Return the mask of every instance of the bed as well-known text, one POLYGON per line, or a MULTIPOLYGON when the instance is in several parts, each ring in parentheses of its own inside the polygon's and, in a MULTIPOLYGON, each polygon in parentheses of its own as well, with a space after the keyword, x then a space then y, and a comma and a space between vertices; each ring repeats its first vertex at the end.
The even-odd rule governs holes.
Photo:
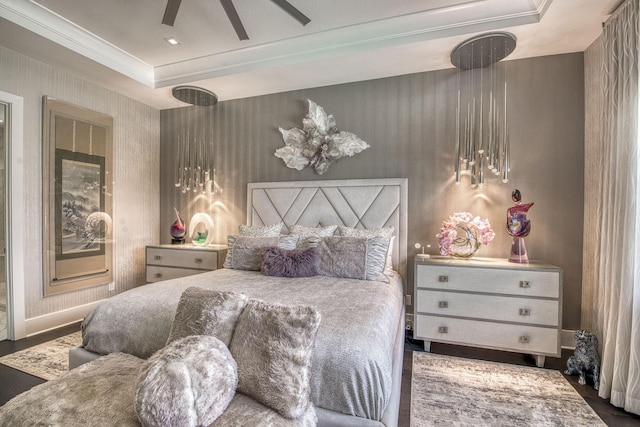
POLYGON ((83 346, 70 351, 70 368, 75 367, 105 354, 124 352, 145 359, 165 344, 180 295, 186 288, 194 286, 211 290, 240 292, 254 298, 272 303, 313 305, 323 314, 313 350, 311 396, 320 426, 396 426, 398 421, 404 340, 404 307, 407 236, 407 179, 373 179, 361 180, 249 183, 247 191, 247 226, 265 226, 283 223, 282 233, 287 233, 295 225, 310 227, 337 225, 366 230, 394 227, 394 237, 390 239, 392 272, 385 271, 386 280, 362 280, 339 277, 317 276, 295 279, 266 276, 258 271, 226 268, 202 274, 142 286, 112 297, 87 316, 83 322, 83 346))

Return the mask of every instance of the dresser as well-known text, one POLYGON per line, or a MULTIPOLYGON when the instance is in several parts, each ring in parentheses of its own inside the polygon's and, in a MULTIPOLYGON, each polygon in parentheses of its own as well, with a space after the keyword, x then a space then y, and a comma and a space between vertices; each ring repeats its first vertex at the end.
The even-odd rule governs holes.
POLYGON ((561 357, 562 270, 555 266, 538 262, 523 264, 510 263, 506 259, 478 258, 458 260, 447 257, 433 257, 428 259, 414 261, 415 292, 414 297, 414 338, 424 340, 425 351, 429 351, 432 341, 525 353, 535 356, 537 366, 544 366, 545 356, 561 357))
POLYGON ((217 245, 199 246, 188 244, 182 245, 168 245, 146 246, 146 282, 149 283, 192 275, 222 268, 226 254, 227 249, 227 245, 217 245))

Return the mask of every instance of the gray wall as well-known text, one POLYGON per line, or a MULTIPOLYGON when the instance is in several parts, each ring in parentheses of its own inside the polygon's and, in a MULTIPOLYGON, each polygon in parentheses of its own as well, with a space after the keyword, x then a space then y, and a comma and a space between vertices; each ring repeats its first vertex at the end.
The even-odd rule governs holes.
MULTIPOLYGON (((437 252, 436 238, 441 222, 453 212, 468 211, 489 219, 498 237, 489 245, 481 249, 479 256, 508 257, 511 239, 504 229, 506 209, 512 205, 511 190, 520 189, 526 202, 535 201, 529 216, 534 227, 526 242, 530 258, 556 264, 564 269, 564 299, 563 328, 578 329, 580 320, 583 209, 584 119, 583 55, 579 53, 509 62, 510 94, 509 104, 512 157, 511 180, 505 185, 493 177, 482 191, 471 189, 467 183, 455 186, 453 168, 457 81, 454 69, 324 87, 223 102, 211 108, 193 107, 161 111, 160 240, 169 243, 169 226, 174 221, 173 206, 180 210, 187 222, 195 212, 208 212, 215 221, 215 243, 225 243, 227 234, 234 234, 245 217, 247 182, 328 179, 407 177, 409 182, 409 255, 415 254, 414 243, 430 244, 432 254, 437 252), (272 153, 284 144, 277 127, 301 127, 301 121, 307 111, 306 99, 312 99, 336 118, 339 129, 353 132, 372 146, 354 157, 340 160, 321 177, 308 168, 299 172, 288 168, 272 153), (187 127, 214 135, 216 159, 216 180, 222 191, 212 198, 194 197, 193 193, 184 195, 174 186, 175 146, 179 132, 187 127)), ((408 276, 409 291, 413 290, 412 271, 408 276)))
POLYGON ((24 107, 24 195, 24 238, 25 282, 15 286, 24 286, 26 318, 30 319, 55 313, 101 300, 113 294, 105 285, 43 298, 42 250, 42 97, 46 95, 110 115, 114 118, 114 168, 113 185, 114 191, 113 222, 114 256, 114 279, 117 293, 145 283, 144 262, 144 245, 157 243, 159 239, 159 165, 160 115, 159 111, 46 64, 0 46, 0 90, 23 97, 24 107))

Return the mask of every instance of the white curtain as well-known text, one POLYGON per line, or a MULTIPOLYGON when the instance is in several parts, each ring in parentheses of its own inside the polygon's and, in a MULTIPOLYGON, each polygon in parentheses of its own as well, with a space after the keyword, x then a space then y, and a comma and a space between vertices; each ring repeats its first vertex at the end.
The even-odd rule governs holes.
POLYGON ((602 179, 598 200, 600 206, 596 223, 599 228, 599 234, 596 265, 597 279, 593 285, 595 301, 594 324, 599 338, 602 358, 599 396, 609 398, 612 404, 633 413, 640 414, 640 206, 638 202, 640 195, 640 148, 638 119, 640 98, 638 90, 638 65, 640 49, 640 0, 626 0, 603 26, 603 43, 602 128, 600 151, 602 170, 589 173, 601 173, 602 179))

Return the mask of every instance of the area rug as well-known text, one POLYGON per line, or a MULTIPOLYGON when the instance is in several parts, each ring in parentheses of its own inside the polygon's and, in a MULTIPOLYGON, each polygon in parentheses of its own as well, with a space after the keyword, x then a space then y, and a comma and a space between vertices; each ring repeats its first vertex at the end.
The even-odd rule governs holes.
POLYGON ((80 331, 13 353, 0 357, 0 363, 43 379, 48 380, 54 379, 68 371, 69 367, 68 360, 68 353, 69 349, 82 344, 81 332, 80 331))
POLYGON ((411 389, 411 427, 434 426, 569 426, 607 426, 598 416, 559 371, 466 359, 421 352, 413 352, 413 359, 411 389))

